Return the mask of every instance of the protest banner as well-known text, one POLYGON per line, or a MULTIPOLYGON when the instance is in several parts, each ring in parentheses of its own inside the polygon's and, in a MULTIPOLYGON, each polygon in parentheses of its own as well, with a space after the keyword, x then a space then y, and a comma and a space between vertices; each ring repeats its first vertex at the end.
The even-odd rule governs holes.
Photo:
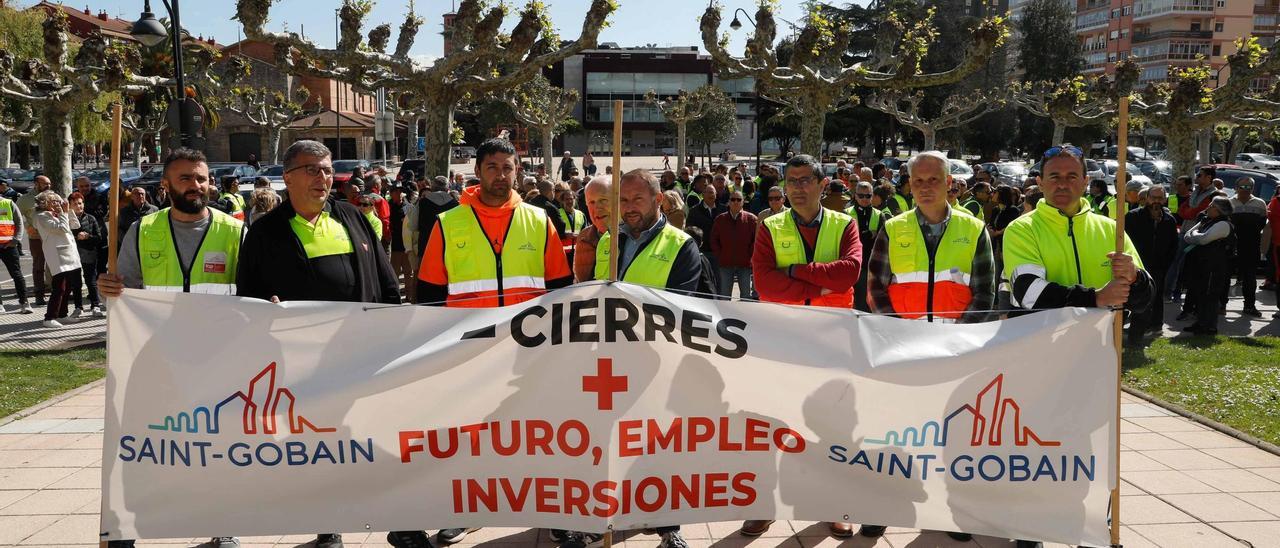
POLYGON ((486 310, 312 302, 271 303, 224 297, 127 290, 110 315, 108 402, 103 464, 103 539, 405 530, 468 526, 535 526, 599 532, 694 522, 772 518, 872 523, 1091 545, 1108 545, 1107 517, 1114 462, 1116 377, 1110 315, 1106 310, 1061 309, 981 325, 932 324, 840 310, 706 300, 625 284, 590 283, 560 290, 521 305, 486 310))

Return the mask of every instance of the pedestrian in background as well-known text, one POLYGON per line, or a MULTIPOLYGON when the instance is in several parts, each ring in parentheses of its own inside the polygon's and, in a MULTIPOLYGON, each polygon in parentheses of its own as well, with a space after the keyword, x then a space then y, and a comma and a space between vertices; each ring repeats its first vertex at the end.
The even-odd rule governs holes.
POLYGON ((35 225, 39 234, 46 266, 53 277, 43 327, 54 328, 64 327, 58 320, 67 316, 69 299, 74 286, 78 286, 81 266, 73 230, 80 228, 78 219, 70 213, 70 205, 53 191, 47 190, 39 193, 34 199, 36 210, 34 217, 35 225))
POLYGON ((97 287, 98 269, 98 251, 106 236, 101 223, 85 209, 85 199, 79 191, 72 193, 68 199, 71 214, 77 219, 79 226, 73 232, 81 265, 81 273, 75 285, 73 295, 76 309, 70 316, 76 318, 88 313, 96 317, 104 316, 97 287), (87 288, 90 305, 89 310, 84 308, 84 293, 87 288))

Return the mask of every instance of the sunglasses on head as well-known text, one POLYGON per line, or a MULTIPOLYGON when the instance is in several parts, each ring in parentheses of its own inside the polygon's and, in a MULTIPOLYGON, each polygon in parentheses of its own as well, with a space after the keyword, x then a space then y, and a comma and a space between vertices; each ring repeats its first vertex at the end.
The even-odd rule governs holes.
POLYGON ((1081 149, 1077 147, 1069 145, 1062 145, 1058 146, 1054 146, 1044 152, 1044 158, 1050 158, 1058 155, 1064 152, 1064 151, 1076 157, 1082 157, 1083 153, 1081 149))

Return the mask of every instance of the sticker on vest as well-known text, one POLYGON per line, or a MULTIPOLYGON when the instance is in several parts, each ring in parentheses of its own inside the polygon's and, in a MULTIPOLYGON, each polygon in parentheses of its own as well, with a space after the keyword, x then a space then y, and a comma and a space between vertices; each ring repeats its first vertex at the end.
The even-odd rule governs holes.
POLYGON ((949 272, 952 281, 959 284, 964 284, 966 283, 964 279, 965 275, 958 267, 952 267, 949 272))
POLYGON ((205 252, 204 257, 203 272, 207 274, 226 274, 227 270, 227 253, 223 252, 205 252))
POLYGON ((530 242, 526 242, 521 245, 518 249, 522 251, 538 251, 530 242))

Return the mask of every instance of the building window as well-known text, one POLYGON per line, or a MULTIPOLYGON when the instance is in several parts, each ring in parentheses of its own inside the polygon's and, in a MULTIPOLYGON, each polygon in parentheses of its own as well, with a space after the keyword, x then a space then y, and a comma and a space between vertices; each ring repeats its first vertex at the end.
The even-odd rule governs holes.
POLYGON ((1122 9, 1122 15, 1127 16, 1131 15, 1132 13, 1132 7, 1133 6, 1129 5, 1128 6, 1124 6, 1122 9))
POLYGON ((1202 30, 1202 26, 1200 21, 1194 21, 1190 23, 1190 31, 1194 32, 1198 32, 1202 30))
POLYGON ((1215 22, 1214 27, 1214 32, 1219 33, 1224 32, 1224 23, 1222 22, 1215 22))
POLYGON ((1217 57, 1217 56, 1221 56, 1221 46, 1220 44, 1216 44, 1212 46, 1212 56, 1217 57))
POLYGON ((1114 19, 1119 18, 1121 12, 1122 11, 1118 9, 1115 9, 1111 10, 1111 18, 1114 19))
POLYGON ((1129 33, 1129 29, 1125 28, 1120 30, 1119 36, 1123 38, 1123 37, 1127 37, 1129 33))

